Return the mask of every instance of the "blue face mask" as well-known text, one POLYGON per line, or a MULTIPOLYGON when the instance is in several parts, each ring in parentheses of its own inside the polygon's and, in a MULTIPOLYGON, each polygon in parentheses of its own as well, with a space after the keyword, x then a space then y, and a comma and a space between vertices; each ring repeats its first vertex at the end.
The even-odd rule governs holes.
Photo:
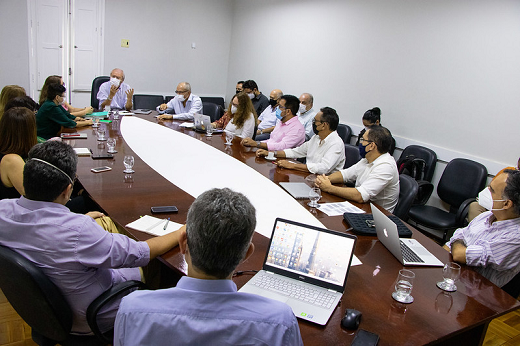
POLYGON ((359 151, 361 158, 365 158, 367 153, 366 148, 366 146, 363 146, 361 142, 359 145, 359 151))
POLYGON ((282 116, 281 115, 282 111, 278 108, 277 108, 275 113, 277 118, 277 119, 282 120, 282 116))

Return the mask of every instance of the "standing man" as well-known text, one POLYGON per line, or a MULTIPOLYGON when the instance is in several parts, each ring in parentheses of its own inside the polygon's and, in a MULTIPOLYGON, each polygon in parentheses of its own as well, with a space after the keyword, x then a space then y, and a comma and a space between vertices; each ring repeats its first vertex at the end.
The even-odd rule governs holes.
POLYGON ((265 141, 256 141, 250 138, 244 138, 241 142, 242 146, 255 147, 262 149, 266 149, 270 151, 277 150, 281 150, 290 148, 294 148, 302 144, 305 140, 305 130, 296 115, 299 107, 299 99, 292 95, 284 95, 280 98, 276 113, 276 117, 280 120, 276 125, 269 139, 265 141))
POLYGON ((256 137, 257 140, 261 141, 269 138, 270 134, 274 129, 277 120, 276 113, 276 108, 279 100, 284 93, 279 89, 275 89, 270 92, 269 106, 262 112, 258 118, 258 127, 256 137))
POLYGON ((202 113, 202 102, 200 97, 191 93, 191 85, 187 82, 182 82, 178 84, 176 91, 176 96, 167 103, 164 103, 157 107, 157 111, 162 115, 159 115, 158 120, 165 120, 169 119, 180 120, 187 120, 191 121, 195 118, 192 116, 196 113, 202 113))
POLYGON ((237 287, 232 280, 233 273, 238 265, 252 254, 254 250, 252 239, 256 223, 255 209, 246 196, 225 188, 209 190, 203 193, 195 200, 189 209, 185 228, 181 231, 179 245, 187 263, 188 273, 179 280, 176 287, 153 291, 135 291, 123 299, 116 318, 114 337, 114 346, 151 345, 283 345, 303 345, 300 334, 298 323, 290 307, 283 303, 253 294, 237 292, 237 287))
POLYGON ((122 109, 131 110, 133 105, 132 101, 134 90, 128 84, 124 83, 125 77, 123 70, 116 67, 110 74, 110 81, 103 83, 100 87, 96 98, 99 100, 99 108, 102 110, 105 106, 109 106, 113 109, 122 109))
POLYGON ((299 99, 300 103, 299 108, 298 117, 305 129, 306 135, 306 142, 314 135, 313 128, 312 123, 313 125, 313 120, 317 112, 313 108, 313 96, 309 93, 303 93, 299 99))
POLYGON ((258 89, 257 83, 253 80, 248 80, 243 83, 243 90, 250 98, 252 102, 257 115, 262 113, 269 104, 267 97, 261 93, 258 89))

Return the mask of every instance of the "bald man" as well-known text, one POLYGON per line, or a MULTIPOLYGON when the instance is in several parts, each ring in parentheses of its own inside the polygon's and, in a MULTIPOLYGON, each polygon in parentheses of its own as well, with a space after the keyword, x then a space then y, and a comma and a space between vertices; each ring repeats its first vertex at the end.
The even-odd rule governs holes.
POLYGON ((317 113, 313 108, 313 96, 309 93, 304 93, 299 97, 300 104, 298 114, 298 118, 304 127, 306 134, 306 141, 308 141, 314 134, 312 126, 313 120, 317 113))
POLYGON ((158 118, 160 120, 166 120, 170 119, 179 120, 187 120, 192 121, 195 113, 202 113, 202 101, 200 97, 191 93, 191 85, 187 82, 182 82, 178 84, 176 91, 176 96, 167 103, 164 103, 156 107, 160 114, 158 118))
POLYGON ((103 83, 100 87, 96 98, 99 100, 99 109, 103 110, 105 106, 109 106, 113 109, 121 109, 132 110, 132 101, 134 90, 128 84, 124 83, 125 77, 123 70, 118 68, 116 68, 110 72, 110 81, 103 83))
POLYGON ((270 94, 269 104, 260 115, 257 120, 258 124, 258 128, 256 136, 256 140, 264 140, 269 139, 270 135, 274 128, 277 120, 276 115, 276 108, 279 100, 284 93, 279 89, 273 89, 270 94))

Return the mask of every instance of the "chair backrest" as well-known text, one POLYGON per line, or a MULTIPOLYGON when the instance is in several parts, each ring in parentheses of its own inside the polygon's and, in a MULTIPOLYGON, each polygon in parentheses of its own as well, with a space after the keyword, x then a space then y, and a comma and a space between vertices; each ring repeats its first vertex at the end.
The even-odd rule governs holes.
POLYGON ((513 298, 518 299, 518 298, 520 294, 520 273, 518 273, 505 285, 502 288, 506 293, 510 294, 513 298))
POLYGON ((471 160, 460 158, 456 158, 449 162, 442 175, 437 188, 437 193, 440 199, 449 204, 452 210, 457 208, 467 199, 477 197, 478 193, 486 186, 487 172, 486 167, 479 163, 471 160))
POLYGON ((433 176, 435 169, 437 160, 437 156, 435 152, 428 148, 422 146, 416 145, 410 145, 405 148, 402 153, 400 157, 404 158, 407 156, 413 155, 415 158, 419 158, 425 161, 424 174, 423 180, 430 182, 432 181, 433 176))
POLYGON ((349 144, 350 144, 350 140, 352 135, 352 130, 349 125, 343 124, 338 124, 337 130, 336 130, 338 134, 343 140, 344 143, 349 144))
POLYGON ((225 108, 224 99, 223 97, 200 97, 203 103, 206 102, 213 103, 222 107, 223 108, 225 108))
POLYGON ((158 106, 163 103, 164 103, 164 97, 161 95, 152 95, 138 94, 134 94, 133 97, 133 103, 134 109, 146 109, 155 110, 157 106, 158 106))
POLYGON ((220 109, 218 105, 214 103, 208 102, 202 102, 203 107, 203 111, 202 109, 204 115, 209 115, 211 120, 212 123, 220 118, 220 109))
POLYGON ((95 109, 99 109, 99 99, 98 101, 97 96, 99 89, 99 87, 104 83, 110 80, 110 76, 99 76, 95 78, 94 79, 92 83, 91 98, 91 106, 95 109))
POLYGON ((343 146, 345 146, 345 163, 343 168, 345 169, 352 166, 353 165, 358 162, 361 158, 360 156, 358 147, 347 143, 343 146))
POLYGON ((176 96, 165 96, 164 98, 164 102, 167 103, 176 96))
POLYGON ((394 215, 407 222, 408 218, 408 213, 412 204, 416 197, 418 192, 419 187, 417 181, 413 178, 409 176, 404 174, 399 175, 400 190, 397 204, 393 212, 394 215))
POLYGON ((36 332, 52 340, 61 341, 66 339, 71 331, 72 323, 72 311, 60 291, 48 277, 34 264, 18 253, 4 246, 0 246, 0 288, 12 306, 27 324, 36 332))

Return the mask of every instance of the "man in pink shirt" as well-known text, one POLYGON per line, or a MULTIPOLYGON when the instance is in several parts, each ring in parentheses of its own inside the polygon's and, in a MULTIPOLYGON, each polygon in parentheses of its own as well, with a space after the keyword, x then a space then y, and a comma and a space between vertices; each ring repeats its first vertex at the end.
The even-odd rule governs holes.
POLYGON ((292 95, 283 95, 279 101, 279 105, 276 111, 276 116, 281 121, 277 121, 276 125, 269 139, 265 141, 258 142, 250 138, 244 138, 241 142, 242 146, 255 147, 272 151, 294 148, 302 144, 305 140, 305 129, 298 119, 297 114, 299 107, 299 99, 292 95))

